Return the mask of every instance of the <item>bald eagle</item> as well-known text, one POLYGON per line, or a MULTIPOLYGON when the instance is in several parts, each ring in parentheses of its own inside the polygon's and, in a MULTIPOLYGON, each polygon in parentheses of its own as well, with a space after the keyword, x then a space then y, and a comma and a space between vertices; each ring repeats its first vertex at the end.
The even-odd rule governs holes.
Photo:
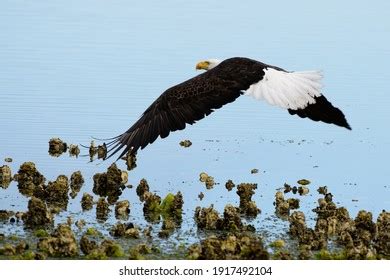
POLYGON ((351 128, 341 110, 333 106, 321 93, 321 82, 322 76, 319 71, 310 71, 292 72, 251 59, 240 57, 234 57, 222 61, 215 59, 211 59, 199 62, 196 66, 196 70, 208 70, 203 73, 168 89, 159 96, 146 110, 139 119, 126 132, 113 138, 107 145, 110 157, 124 148, 119 157, 123 156, 129 150, 135 153, 139 148, 143 149, 149 144, 154 142, 158 137, 165 138, 171 132, 184 129, 187 124, 193 124, 226 104, 235 101, 240 95, 248 95, 285 109, 292 115, 336 125, 349 129, 351 128))

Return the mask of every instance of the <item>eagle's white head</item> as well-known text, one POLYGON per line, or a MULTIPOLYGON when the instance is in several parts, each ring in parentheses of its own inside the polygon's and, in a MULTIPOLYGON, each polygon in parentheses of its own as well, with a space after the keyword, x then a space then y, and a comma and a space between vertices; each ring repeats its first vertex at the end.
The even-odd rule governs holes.
POLYGON ((218 65, 221 61, 222 60, 216 59, 209 59, 202 61, 196 64, 196 70, 209 70, 213 68, 218 65))

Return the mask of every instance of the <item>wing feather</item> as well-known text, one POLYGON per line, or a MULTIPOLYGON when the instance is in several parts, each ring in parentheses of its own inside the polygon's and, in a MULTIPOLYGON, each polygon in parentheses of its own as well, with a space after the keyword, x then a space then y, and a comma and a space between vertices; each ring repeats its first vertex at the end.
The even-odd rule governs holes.
POLYGON ((252 85, 248 94, 257 99, 263 99, 271 105, 275 105, 287 109, 301 109, 314 102, 314 97, 320 96, 321 84, 320 82, 322 77, 321 73, 317 71, 289 72, 279 69, 275 69, 271 67, 267 67, 264 71, 264 78, 252 85))
POLYGON ((137 122, 119 137, 114 139, 111 144, 112 148, 107 159, 125 147, 125 149, 121 152, 120 157, 130 150, 135 153, 139 148, 143 149, 149 144, 154 142, 159 137, 164 138, 168 136, 171 132, 184 129, 187 124, 192 124, 224 105, 233 101, 240 96, 244 87, 238 87, 236 83, 228 80, 219 79, 207 72, 177 86, 173 87, 165 92, 150 105, 137 122))

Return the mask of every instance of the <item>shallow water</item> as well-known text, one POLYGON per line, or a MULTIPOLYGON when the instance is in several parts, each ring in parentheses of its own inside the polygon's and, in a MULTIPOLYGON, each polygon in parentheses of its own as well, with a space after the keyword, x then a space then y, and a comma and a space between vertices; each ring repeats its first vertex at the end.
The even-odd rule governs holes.
MULTIPOLYGON (((291 70, 320 69, 324 71, 324 93, 333 104, 342 109, 354 130, 350 131, 334 126, 300 119, 272 106, 243 97, 219 110, 200 122, 153 144, 138 154, 137 168, 129 173, 129 182, 136 186, 141 178, 147 178, 152 190, 163 197, 169 192, 181 191, 184 196, 184 220, 182 228, 167 241, 167 248, 178 239, 190 243, 198 239, 193 220, 195 206, 208 206, 213 203, 220 212, 227 203, 238 204, 238 195, 223 188, 226 181, 259 183, 254 199, 263 212, 252 222, 266 237, 285 232, 287 224, 274 218, 274 193, 285 182, 293 184, 300 178, 312 180, 310 195, 301 200, 301 207, 309 217, 318 197, 316 188, 326 184, 338 203, 347 207, 353 216, 361 209, 372 211, 375 218, 382 209, 390 210, 388 171, 390 135, 386 127, 389 119, 390 88, 388 67, 390 54, 390 5, 388 1, 354 1, 353 5, 336 1, 317 3, 312 1, 274 2, 248 1, 244 6, 230 0, 217 3, 201 0, 184 4, 180 1, 153 2, 149 1, 17 1, 1 1, 0 8, 0 97, 0 158, 13 157, 11 167, 14 174, 24 161, 33 161, 48 180, 53 180, 60 174, 70 175, 73 171, 81 170, 87 181, 78 196, 69 202, 68 211, 59 215, 57 221, 62 223, 69 215, 87 220, 90 225, 95 224, 95 210, 81 214, 80 201, 83 192, 92 192, 92 175, 105 170, 113 161, 89 163, 87 157, 69 158, 67 154, 55 159, 47 154, 49 138, 59 137, 68 143, 88 145, 92 136, 104 138, 120 134, 130 126, 153 100, 167 88, 197 74, 194 66, 201 58, 246 56, 291 70), (198 180, 201 171, 207 172, 220 184, 208 191, 198 180), (194 144, 186 150, 177 144, 184 139, 190 139, 194 144), (201 202, 197 196, 201 190, 206 194, 201 202), (253 167, 260 170, 258 174, 250 174, 253 167)), ((19 194, 13 182, 7 190, 0 189, 0 209, 25 211, 28 199, 19 194)), ((142 208, 134 189, 126 189, 121 197, 132 202, 130 220, 142 226, 146 225, 142 215, 142 208)), ((23 234, 22 226, 0 225, 0 232, 23 234)), ((103 231, 116 222, 112 212, 107 224, 98 225, 103 231)), ((119 162, 120 168, 125 169, 124 162, 119 162)))

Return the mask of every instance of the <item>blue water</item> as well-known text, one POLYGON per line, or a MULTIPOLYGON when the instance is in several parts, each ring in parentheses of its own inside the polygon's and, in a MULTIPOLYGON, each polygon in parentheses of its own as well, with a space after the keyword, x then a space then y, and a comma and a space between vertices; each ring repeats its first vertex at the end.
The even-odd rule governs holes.
MULTIPOLYGON (((61 214, 59 220, 64 220, 68 215, 87 218, 93 224, 94 210, 80 215, 80 200, 83 192, 91 192, 93 174, 104 171, 112 162, 88 163, 88 158, 50 157, 47 153, 49 139, 57 136, 69 143, 88 145, 92 136, 105 138, 118 135, 128 128, 154 99, 167 88, 196 75, 195 63, 206 58, 249 57, 290 70, 322 70, 324 74, 324 93, 333 104, 342 109, 352 127, 352 131, 291 116, 283 110, 244 96, 183 131, 173 133, 164 140, 159 139, 138 154, 138 167, 129 173, 129 182, 136 186, 141 178, 146 178, 154 191, 164 196, 169 192, 181 191, 184 195, 185 221, 182 232, 171 238, 196 237, 196 232, 187 233, 194 226, 192 216, 196 206, 209 206, 212 202, 220 212, 227 203, 238 204, 238 195, 225 191, 224 184, 228 178, 236 182, 254 182, 260 184, 254 198, 263 213, 252 223, 265 232, 276 232, 286 227, 285 223, 276 224, 273 220, 275 190, 287 182, 293 184, 300 178, 312 180, 310 195, 301 200, 302 208, 309 217, 318 197, 316 187, 326 184, 339 204, 347 206, 353 216, 361 209, 372 211, 375 218, 382 209, 390 210, 389 156, 390 134, 388 130, 390 94, 388 66, 390 62, 390 3, 386 1, 248 1, 240 3, 236 1, 112 1, 95 0, 43 1, 1 0, 0 8, 0 158, 13 157, 11 167, 14 174, 24 161, 33 161, 48 180, 53 180, 60 174, 70 175, 73 171, 81 170, 87 181, 77 198, 71 201, 67 212, 61 214), (212 175, 219 184, 209 192, 197 179, 202 170, 212 175), (177 144, 184 139, 190 139, 194 144, 186 150, 177 144), (201 190, 206 194, 202 202, 196 197, 201 190), (249 172, 254 168, 261 170, 257 175, 249 172)), ((12 183, 8 189, 0 191, 0 209, 25 210, 28 199, 18 194, 16 184, 12 183)), ((133 189, 126 189, 121 198, 130 200, 132 204, 130 219, 141 225, 146 225, 142 218, 142 207, 133 189)), ((8 230, 8 226, 0 224, 0 231, 8 230)), ((124 162, 118 162, 120 168, 125 169, 124 162)), ((112 217, 108 224, 116 223, 112 217)))

